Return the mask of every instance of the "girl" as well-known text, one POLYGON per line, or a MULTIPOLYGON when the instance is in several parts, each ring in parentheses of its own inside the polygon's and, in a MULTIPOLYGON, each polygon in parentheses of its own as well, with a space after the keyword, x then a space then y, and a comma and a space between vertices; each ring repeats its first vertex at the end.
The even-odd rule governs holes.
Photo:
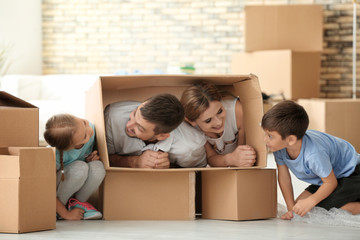
POLYGON ((243 114, 242 106, 238 99, 234 97, 227 100, 223 100, 222 95, 215 86, 206 82, 199 82, 191 86, 184 91, 181 98, 181 102, 184 108, 185 114, 185 120, 193 126, 198 128, 204 132, 208 141, 205 146, 208 162, 210 166, 221 167, 231 167, 229 166, 244 167, 253 166, 256 159, 256 154, 253 148, 245 144, 245 131, 242 118, 243 114))
POLYGON ((105 170, 97 152, 93 150, 95 139, 95 129, 93 124, 86 120, 67 114, 61 114, 52 116, 47 122, 45 128, 44 137, 48 144, 56 148, 57 182, 57 194, 56 209, 57 213, 61 218, 69 220, 92 219, 101 219, 103 215, 90 204, 86 202, 91 195, 96 191, 103 180, 105 176, 105 170))

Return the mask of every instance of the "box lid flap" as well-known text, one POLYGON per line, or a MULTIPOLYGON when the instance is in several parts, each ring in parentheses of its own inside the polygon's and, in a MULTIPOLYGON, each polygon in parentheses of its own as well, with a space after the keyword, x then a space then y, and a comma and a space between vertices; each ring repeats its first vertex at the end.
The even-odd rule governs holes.
POLYGON ((23 100, 8 93, 4 91, 0 91, 0 108, 1 106, 14 107, 33 108, 37 108, 37 107, 23 100))

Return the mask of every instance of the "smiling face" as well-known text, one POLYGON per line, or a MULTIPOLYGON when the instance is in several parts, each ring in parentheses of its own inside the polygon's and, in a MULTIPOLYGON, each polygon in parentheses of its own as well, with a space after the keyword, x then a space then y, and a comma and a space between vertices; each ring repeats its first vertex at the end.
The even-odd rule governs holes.
POLYGON ((265 134, 264 141, 266 144, 267 148, 269 152, 275 152, 284 148, 288 147, 288 137, 284 139, 282 139, 281 135, 276 131, 274 131, 264 130, 265 134))
POLYGON ((222 105, 220 101, 211 101, 208 108, 194 121, 190 123, 194 126, 198 126, 205 134, 212 134, 210 133, 220 134, 224 131, 224 127, 226 116, 226 111, 222 105))
POLYGON ((153 141, 157 139, 157 135, 156 137, 154 130, 155 128, 155 124, 148 121, 144 119, 141 113, 140 108, 141 108, 143 104, 141 104, 141 105, 132 112, 131 112, 129 121, 127 122, 125 132, 126 130, 126 134, 130 137, 135 137, 140 139, 144 141, 153 141))
POLYGON ((83 147, 83 145, 87 143, 90 139, 94 133, 94 132, 90 125, 88 120, 83 119, 75 117, 74 121, 75 119, 76 130, 73 136, 73 146, 75 149, 79 149, 83 147))

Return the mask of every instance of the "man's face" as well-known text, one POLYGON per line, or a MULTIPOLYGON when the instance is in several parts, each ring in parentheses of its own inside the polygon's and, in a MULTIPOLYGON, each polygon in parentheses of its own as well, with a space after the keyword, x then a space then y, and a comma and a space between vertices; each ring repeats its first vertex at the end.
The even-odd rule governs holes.
POLYGON ((156 136, 154 131, 155 127, 155 124, 145 120, 141 114, 140 108, 142 107, 144 103, 143 103, 136 109, 130 114, 130 118, 126 125, 126 134, 130 137, 135 137, 140 139, 144 141, 153 141, 157 140, 157 134, 156 136))

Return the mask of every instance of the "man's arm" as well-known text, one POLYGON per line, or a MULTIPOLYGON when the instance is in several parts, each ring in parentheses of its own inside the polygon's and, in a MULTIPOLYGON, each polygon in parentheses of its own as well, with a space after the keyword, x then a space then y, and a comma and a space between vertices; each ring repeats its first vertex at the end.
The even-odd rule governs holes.
POLYGON ((113 167, 120 167, 141 168, 169 168, 170 164, 170 162, 168 158, 168 154, 163 152, 157 152, 150 150, 145 150, 141 155, 135 156, 124 156, 115 154, 109 155, 110 166, 113 167))
POLYGON ((322 178, 323 183, 315 193, 308 197, 304 199, 299 200, 293 208, 294 212, 302 217, 320 202, 330 195, 336 188, 338 183, 335 175, 333 171, 334 170, 332 170, 328 177, 322 178))

